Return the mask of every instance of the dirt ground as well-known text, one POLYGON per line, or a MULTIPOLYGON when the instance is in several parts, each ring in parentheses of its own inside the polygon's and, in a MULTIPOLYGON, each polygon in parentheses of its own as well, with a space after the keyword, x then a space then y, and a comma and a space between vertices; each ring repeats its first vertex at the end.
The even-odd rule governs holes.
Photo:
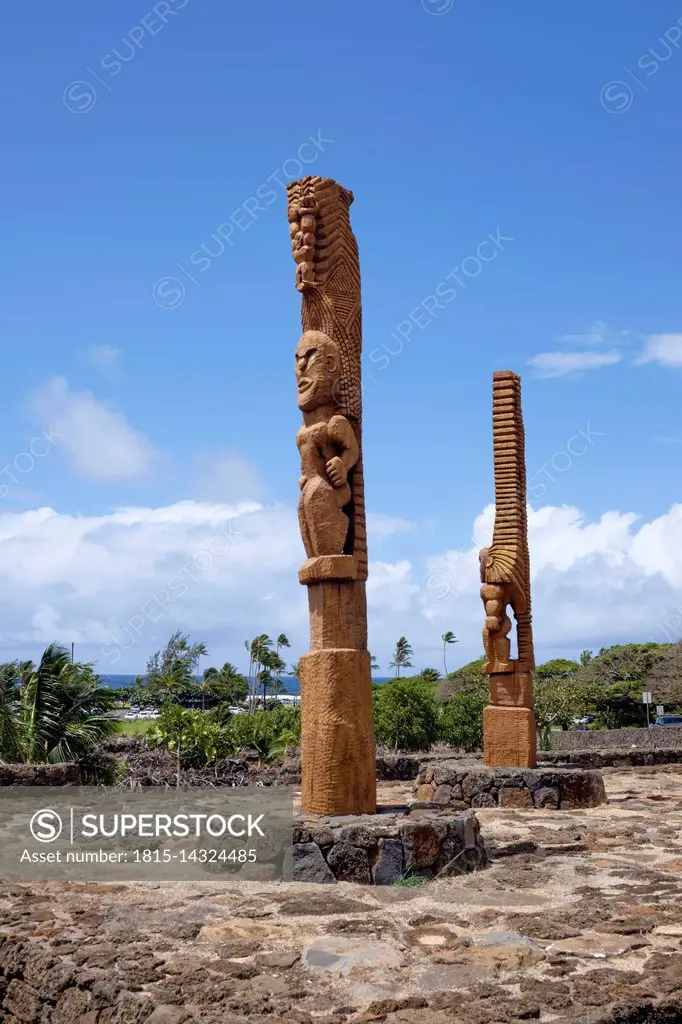
MULTIPOLYGON (((485 808, 476 811, 493 862, 481 872, 417 886, 363 887, 346 883, 323 887, 302 883, 178 883, 98 886, 84 883, 0 884, 0 934, 41 940, 82 969, 86 983, 100 977, 127 991, 151 996, 157 1008, 154 1024, 178 1024, 187 1019, 238 1024, 340 1024, 375 1021, 492 1024, 522 1020, 668 1024, 682 1020, 682 765, 604 771, 609 804, 594 809, 562 811, 485 808)), ((410 792, 411 783, 382 783, 379 796, 391 803, 410 792)))

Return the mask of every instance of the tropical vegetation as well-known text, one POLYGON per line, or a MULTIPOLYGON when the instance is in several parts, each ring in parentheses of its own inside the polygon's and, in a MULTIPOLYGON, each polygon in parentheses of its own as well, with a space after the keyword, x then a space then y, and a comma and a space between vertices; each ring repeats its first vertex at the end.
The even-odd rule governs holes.
MULTIPOLYGON (((73 661, 66 650, 55 643, 46 648, 39 662, 17 661, 0 665, 0 762, 47 763, 78 761, 88 781, 111 782, 116 780, 117 761, 101 752, 102 744, 116 735, 121 726, 117 713, 122 699, 162 709, 147 734, 149 744, 167 747, 177 757, 178 773, 185 767, 209 765, 250 748, 263 760, 271 760, 300 745, 301 711, 270 699, 283 689, 282 677, 287 668, 282 653, 291 646, 285 634, 261 634, 244 643, 250 662, 245 676, 231 662, 199 672, 200 659, 208 655, 205 645, 176 630, 165 646, 150 657, 145 672, 128 692, 105 687, 91 665, 73 661)), ((593 729, 647 724, 641 693, 651 690, 654 702, 673 712, 682 709, 682 642, 674 644, 628 644, 581 652, 577 661, 558 657, 537 666, 534 679, 534 709, 542 746, 546 746, 552 729, 573 729, 580 720, 593 729)), ((398 638, 390 665, 396 676, 386 683, 372 685, 377 742, 394 750, 423 750, 440 741, 472 752, 482 746, 482 714, 488 698, 488 679, 483 670, 485 658, 479 658, 441 677, 440 670, 428 666, 412 677, 401 674, 412 666, 413 650, 406 637, 398 638)), ((445 669, 448 647, 458 642, 450 630, 441 636, 445 669)), ((298 678, 298 662, 288 668, 298 678)))
POLYGON ((396 669, 396 678, 400 677, 401 670, 405 668, 413 667, 413 663, 409 659, 414 656, 412 648, 405 637, 401 636, 397 641, 392 660, 389 667, 396 669))
POLYGON ((270 706, 267 711, 252 715, 242 714, 230 716, 226 721, 213 711, 205 712, 185 709, 178 705, 167 704, 146 735, 149 745, 165 747, 176 755, 178 770, 215 764, 220 759, 234 756, 244 749, 256 751, 262 760, 267 761, 283 756, 288 750, 298 747, 300 740, 300 709, 296 707, 270 706))
MULTIPOLYGON (((603 648, 595 655, 584 649, 578 662, 560 657, 537 666, 534 678, 534 710, 542 747, 547 746, 550 732, 555 729, 570 730, 581 721, 591 729, 646 725, 646 710, 642 703, 642 691, 651 691, 654 704, 663 705, 669 713, 682 709, 682 645, 678 644, 630 644, 603 648)), ((418 676, 398 678, 382 686, 374 686, 377 740, 395 749, 412 750, 430 737, 430 743, 440 741, 471 751, 482 746, 482 714, 488 698, 488 678, 482 670, 486 659, 482 657, 465 665, 434 684, 435 670, 425 669, 418 676)))
POLYGON ((102 686, 91 665, 72 661, 69 652, 54 643, 45 649, 37 665, 30 661, 0 664, 0 761, 7 763, 52 763, 79 762, 85 780, 111 782, 116 778, 116 761, 99 753, 100 744, 118 733, 115 692, 102 686))

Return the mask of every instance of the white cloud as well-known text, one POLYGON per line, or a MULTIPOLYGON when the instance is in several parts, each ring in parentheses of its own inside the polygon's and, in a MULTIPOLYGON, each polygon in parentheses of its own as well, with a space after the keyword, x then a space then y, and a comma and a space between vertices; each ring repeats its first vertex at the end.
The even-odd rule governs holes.
POLYGON ((29 412, 50 424, 55 434, 59 436, 59 448, 67 453, 76 472, 92 479, 112 479, 141 476, 148 473, 157 455, 152 446, 142 434, 129 425, 123 415, 108 409, 97 401, 90 392, 71 392, 67 379, 55 376, 33 395, 29 402, 29 412))
MULTIPOLYGON (((164 508, 126 508, 101 516, 68 516, 43 507, 29 512, 0 514, 0 657, 34 656, 49 641, 76 642, 78 658, 94 660, 101 672, 137 672, 176 628, 208 642, 211 663, 227 660, 243 664, 243 641, 260 633, 286 632, 292 641, 291 662, 308 648, 308 614, 305 588, 298 583, 297 572, 304 558, 295 508, 246 502, 231 505, 186 500, 164 508)), ((535 637, 539 660, 617 642, 676 639, 682 634, 682 504, 646 523, 633 513, 610 510, 592 523, 577 508, 548 506, 529 511, 535 637)), ((440 664, 440 633, 451 628, 460 640, 456 651, 459 663, 480 655, 482 616, 477 548, 489 539, 492 506, 476 517, 469 546, 418 560, 371 561, 368 585, 369 645, 385 672, 397 637, 405 634, 415 650, 414 665, 440 664)))
POLYGON ((121 355, 121 351, 109 345, 105 344, 100 346, 90 346, 86 352, 86 359, 92 364, 105 371, 112 371, 118 369, 121 355))
POLYGON ((555 378, 596 369, 615 364, 621 361, 623 355, 616 349, 611 349, 605 352, 589 351, 563 352, 557 351, 540 353, 530 358, 527 362, 536 372, 536 376, 547 378, 555 378))
POLYGON ((607 324, 601 321, 596 321, 581 334, 565 335, 559 338, 557 342, 563 348, 546 352, 539 353, 526 361, 536 371, 536 377, 555 378, 577 374, 615 364, 621 361, 622 357, 621 349, 626 345, 630 335, 629 331, 616 332, 607 324))
POLYGON ((260 500, 264 493, 264 485, 258 469, 251 463, 240 455, 228 452, 201 452, 194 457, 194 476, 193 493, 198 499, 226 503, 248 499, 260 500))
POLYGON ((379 561, 371 562, 371 570, 367 585, 368 606, 374 609, 385 609, 391 612, 408 612, 413 604, 414 597, 419 594, 420 590, 419 584, 413 578, 413 566, 408 560, 402 560, 393 564, 379 561))
POLYGON ((646 339, 646 343, 643 351, 636 361, 637 365, 653 362, 675 368, 682 368, 682 333, 664 333, 666 334, 649 335, 646 339))
POLYGON ((570 345, 578 345, 590 348, 604 344, 614 345, 614 333, 607 323, 600 321, 595 321, 586 331, 581 334, 571 335, 564 335, 559 339, 560 343, 570 345))
POLYGON ((367 524, 368 530, 372 537, 381 539, 410 532, 415 528, 415 524, 403 518, 384 514, 370 513, 367 517, 367 524))

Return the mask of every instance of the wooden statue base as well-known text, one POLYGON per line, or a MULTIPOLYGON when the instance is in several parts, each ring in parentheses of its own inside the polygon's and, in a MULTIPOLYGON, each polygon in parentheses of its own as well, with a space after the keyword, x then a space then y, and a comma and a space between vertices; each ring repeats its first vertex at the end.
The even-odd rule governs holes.
POLYGON ((301 713, 302 717, 302 810, 306 813, 330 815, 371 814, 376 813, 376 778, 370 654, 363 650, 334 648, 311 651, 300 658, 301 713))
POLYGON ((534 714, 531 708, 521 707, 488 705, 483 712, 484 740, 484 764, 491 767, 524 767, 533 768, 537 765, 536 748, 536 726, 534 714))

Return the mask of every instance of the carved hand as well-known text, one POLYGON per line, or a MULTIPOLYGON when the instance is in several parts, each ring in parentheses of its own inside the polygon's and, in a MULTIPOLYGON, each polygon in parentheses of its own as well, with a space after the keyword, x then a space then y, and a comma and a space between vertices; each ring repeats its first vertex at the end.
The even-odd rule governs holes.
POLYGON ((333 487, 338 488, 342 487, 347 481, 347 471, 343 461, 340 457, 335 456, 326 463, 326 469, 327 475, 333 487))
POLYGON ((299 477, 298 483, 301 490, 303 489, 307 481, 307 477, 303 475, 299 477))

